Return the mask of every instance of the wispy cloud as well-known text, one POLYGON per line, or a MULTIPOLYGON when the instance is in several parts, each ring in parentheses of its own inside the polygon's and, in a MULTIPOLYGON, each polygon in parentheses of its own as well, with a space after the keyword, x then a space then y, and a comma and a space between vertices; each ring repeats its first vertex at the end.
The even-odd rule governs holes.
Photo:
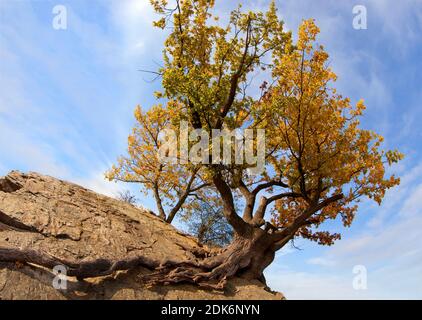
MULTIPOLYGON (((151 98, 157 84, 147 84, 138 68, 152 69, 157 67, 154 63, 154 57, 161 57, 162 40, 156 41, 165 36, 157 30, 152 31, 152 22, 155 18, 147 1, 121 0, 92 3, 77 1, 66 4, 68 16, 68 29, 59 31, 54 30, 51 25, 53 2, 2 2, 0 28, 0 88, 0 148, 7 151, 0 156, 0 175, 14 169, 39 172, 75 182, 101 193, 114 196, 118 189, 130 189, 137 193, 137 186, 125 186, 105 181, 103 174, 126 148, 126 139, 133 121, 132 115, 135 105, 140 103, 148 107, 153 104, 151 98), (97 5, 103 15, 97 16, 86 16, 87 8, 97 5)), ((154 208, 152 200, 143 197, 144 206, 154 208)))
POLYGON ((325 258, 320 257, 317 257, 309 259, 306 262, 309 264, 313 265, 317 265, 327 267, 335 266, 335 261, 329 260, 325 258))

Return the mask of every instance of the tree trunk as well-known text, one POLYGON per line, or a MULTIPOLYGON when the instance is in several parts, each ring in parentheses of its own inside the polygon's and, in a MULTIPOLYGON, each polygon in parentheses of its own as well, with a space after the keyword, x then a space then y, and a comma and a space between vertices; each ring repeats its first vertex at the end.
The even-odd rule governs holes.
POLYGON ((259 228, 254 228, 250 237, 235 236, 234 240, 230 246, 226 249, 232 254, 238 256, 239 262, 238 269, 234 274, 250 279, 262 279, 264 269, 273 261, 275 252, 274 250, 273 241, 266 232, 259 228))
POLYGON ((192 253, 196 254, 196 260, 188 260, 184 263, 176 265, 163 265, 150 275, 145 276, 143 279, 151 285, 156 284, 165 284, 183 282, 189 282, 214 289, 224 289, 226 283, 228 278, 235 276, 243 277, 249 279, 257 279, 265 283, 265 279, 263 272, 268 265, 273 261, 275 253, 275 247, 274 240, 268 233, 261 229, 251 227, 250 232, 241 236, 236 234, 231 244, 225 248, 213 253, 211 256, 207 256, 207 252, 201 251, 192 253))

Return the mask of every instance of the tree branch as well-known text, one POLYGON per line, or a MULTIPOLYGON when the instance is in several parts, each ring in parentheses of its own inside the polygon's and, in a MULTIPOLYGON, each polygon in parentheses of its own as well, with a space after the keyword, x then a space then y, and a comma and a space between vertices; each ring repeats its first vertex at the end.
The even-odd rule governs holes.
POLYGON ((246 222, 237 215, 235 208, 232 192, 230 188, 224 180, 220 172, 216 172, 213 177, 213 182, 217 189, 220 194, 223 201, 223 212, 226 218, 229 223, 239 235, 244 235, 248 230, 248 226, 246 222))
POLYGON ((271 187, 273 186, 277 186, 285 188, 286 188, 290 187, 286 184, 280 181, 273 180, 265 183, 263 183, 261 184, 256 187, 255 188, 252 192, 253 193, 256 195, 257 194, 261 191, 271 187))
POLYGON ((228 113, 233 104, 238 86, 239 80, 242 74, 245 65, 246 59, 249 49, 251 33, 251 21, 249 18, 247 27, 246 32, 245 46, 241 61, 240 60, 239 66, 237 70, 233 75, 230 82, 230 88, 228 97, 225 103, 220 110, 220 114, 216 121, 215 129, 221 129, 224 119, 228 113))
POLYGON ((295 219, 291 225, 281 230, 274 235, 274 240, 276 241, 275 245, 279 249, 283 246, 292 238, 293 238, 299 228, 306 224, 307 219, 320 210, 325 207, 332 203, 342 199, 344 196, 341 192, 340 194, 336 194, 310 207, 295 219))
POLYGON ((254 215, 253 219, 253 223, 256 225, 262 225, 265 223, 263 220, 268 205, 277 200, 284 198, 296 198, 301 197, 303 196, 299 193, 291 192, 285 192, 287 193, 283 193, 272 196, 268 198, 264 197, 265 196, 261 197, 260 203, 254 215))
POLYGON ((166 220, 166 222, 171 223, 177 213, 182 207, 190 193, 192 192, 191 187, 196 177, 197 171, 198 173, 198 169, 199 168, 195 169, 191 176, 183 193, 179 199, 176 204, 171 210, 166 220))
POLYGON ((239 184, 238 188, 242 194, 245 200, 245 206, 243 214, 243 220, 247 222, 251 221, 253 217, 253 211, 255 203, 256 197, 248 188, 242 180, 239 183, 239 184))
POLYGON ((156 202, 157 208, 159 212, 159 217, 164 220, 166 220, 166 215, 163 207, 161 198, 159 192, 158 183, 155 181, 153 184, 153 194, 156 202))

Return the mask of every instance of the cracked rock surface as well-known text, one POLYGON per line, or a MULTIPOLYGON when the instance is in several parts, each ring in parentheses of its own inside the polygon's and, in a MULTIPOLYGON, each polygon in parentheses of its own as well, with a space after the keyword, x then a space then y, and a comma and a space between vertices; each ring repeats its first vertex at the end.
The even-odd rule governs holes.
MULTIPOLYGON (((91 261, 97 259, 118 260, 134 256, 141 256, 157 261, 164 261, 170 259, 176 262, 187 260, 199 246, 195 239, 179 232, 174 227, 163 222, 153 214, 128 204, 96 193, 74 184, 35 173, 24 174, 17 171, 13 171, 4 177, 0 177, 0 249, 34 250, 68 261, 91 261)), ((268 291, 260 281, 248 281, 238 278, 231 279, 226 292, 203 290, 193 285, 188 284, 148 287, 140 280, 140 276, 152 272, 143 266, 127 271, 118 271, 106 276, 90 278, 81 281, 69 276, 66 290, 56 290, 53 286, 54 274, 48 269, 31 263, 25 264, 10 261, 0 262, 0 299, 282 299, 282 294, 268 291)))

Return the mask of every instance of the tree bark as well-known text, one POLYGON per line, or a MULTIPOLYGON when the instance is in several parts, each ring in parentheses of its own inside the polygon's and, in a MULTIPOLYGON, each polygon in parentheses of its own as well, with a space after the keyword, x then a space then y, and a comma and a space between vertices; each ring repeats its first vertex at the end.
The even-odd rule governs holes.
POLYGON ((149 286, 186 282, 192 283, 206 288, 223 290, 228 279, 234 276, 238 276, 250 279, 256 279, 266 282, 262 272, 274 260, 275 246, 274 240, 270 235, 260 228, 253 228, 247 234, 242 236, 236 235, 230 245, 223 249, 214 252, 199 248, 191 252, 196 258, 176 262, 170 260, 162 261, 152 260, 142 256, 132 256, 118 260, 104 259, 98 259, 90 261, 73 261, 60 259, 44 252, 27 249, 0 248, 0 262, 17 262, 39 266, 52 270, 56 265, 64 265, 67 269, 67 276, 75 276, 78 280, 109 275, 122 270, 130 270, 140 266, 151 270, 150 274, 143 276, 142 280, 149 286))
POLYGON ((236 234, 231 244, 217 253, 207 257, 198 257, 194 260, 189 260, 177 266, 169 266, 163 265, 150 275, 146 276, 145 280, 152 285, 155 284, 166 284, 184 282, 188 282, 197 284, 202 287, 223 290, 228 279, 234 276, 244 277, 248 279, 257 279, 265 283, 265 278, 263 273, 266 267, 273 261, 276 249, 275 238, 260 228, 250 228, 248 233, 241 235, 236 234))

